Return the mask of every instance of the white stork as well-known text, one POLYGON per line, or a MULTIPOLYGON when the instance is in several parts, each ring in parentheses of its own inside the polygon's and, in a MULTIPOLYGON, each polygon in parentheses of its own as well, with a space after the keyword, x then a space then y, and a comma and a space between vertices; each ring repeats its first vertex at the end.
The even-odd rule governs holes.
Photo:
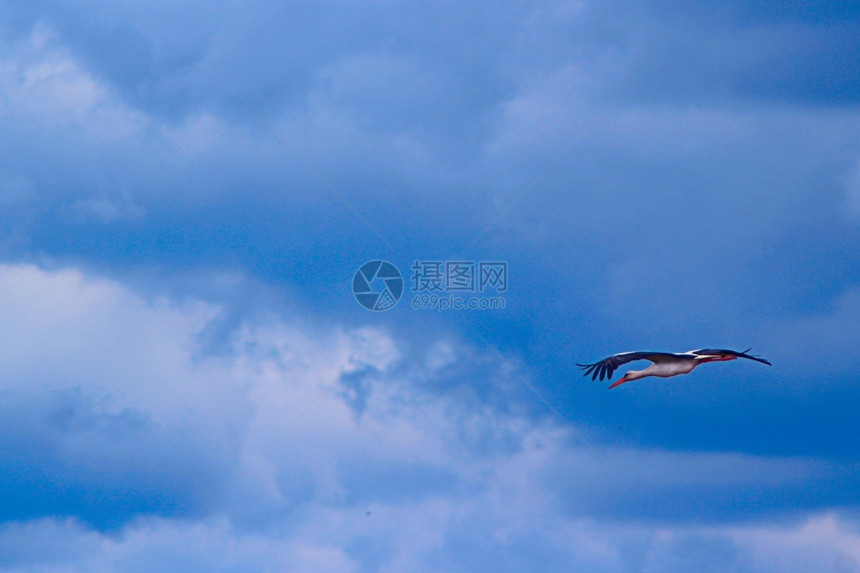
POLYGON ((627 382, 651 376, 666 378, 691 372, 698 365, 709 362, 734 360, 738 358, 746 358, 772 366, 770 362, 764 359, 753 355, 747 354, 751 349, 741 352, 723 349, 699 349, 681 353, 649 352, 648 351, 619 353, 592 364, 576 364, 585 370, 584 376, 592 375, 592 380, 598 380, 611 379, 613 372, 620 366, 629 362, 644 359, 654 363, 642 371, 630 370, 623 377, 611 385, 610 389, 627 382))

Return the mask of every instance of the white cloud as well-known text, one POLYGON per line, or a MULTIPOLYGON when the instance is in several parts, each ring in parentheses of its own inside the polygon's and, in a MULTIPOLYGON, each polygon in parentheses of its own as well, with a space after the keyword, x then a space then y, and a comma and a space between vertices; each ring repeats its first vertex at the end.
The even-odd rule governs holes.
POLYGON ((219 571, 314 571, 333 573, 364 571, 517 571, 526 568, 550 570, 586 570, 600 572, 661 572, 734 571, 739 573, 816 572, 852 573, 860 570, 860 536, 853 525, 831 514, 816 515, 795 523, 713 527, 691 526, 680 527, 577 520, 563 522, 547 520, 534 533, 543 539, 543 547, 523 547, 524 553, 511 553, 510 548, 524 541, 513 536, 476 539, 475 522, 463 522, 463 511, 438 502, 370 511, 324 510, 304 522, 299 530, 275 532, 243 532, 222 517, 193 521, 142 518, 117 534, 102 534, 71 520, 44 519, 0 528, 0 571, 144 571, 173 569, 219 571), (359 545, 375 545, 381 537, 390 541, 391 554, 380 561, 360 555, 359 545), (473 553, 449 554, 452 527, 462 544, 485 543, 486 547, 471 546, 473 553), (555 545, 556 555, 529 555, 526 551, 555 545))
MULTIPOLYGON (((0 204, 37 196, 43 200, 35 214, 43 217, 53 206, 79 225, 93 219, 109 224, 124 219, 140 219, 150 198, 159 197, 161 206, 165 200, 193 197, 196 189, 211 200, 233 174, 236 164, 255 165, 260 147, 249 140, 248 130, 233 127, 228 120, 197 107, 175 122, 150 114, 99 73, 80 55, 62 43, 51 27, 39 25, 17 42, 0 38, 0 128, 3 132, 0 149, 16 168, 0 167, 0 204), (198 168, 215 177, 201 183, 198 168)), ((283 146, 268 134, 264 142, 282 160, 283 146)))
POLYGON ((833 571, 837 573, 847 573, 860 571, 860 534, 855 524, 839 519, 835 514, 822 514, 808 519, 793 526, 784 526, 780 527, 764 526, 729 528, 727 533, 737 544, 749 551, 760 570, 777 571, 801 570, 808 571, 833 571))
POLYGON ((79 387, 96 394, 115 398, 120 406, 137 408, 176 422, 189 405, 199 403, 198 411, 219 407, 217 403, 209 404, 215 392, 231 393, 230 384, 222 375, 211 379, 209 362, 192 360, 195 333, 217 314, 216 308, 198 302, 178 307, 163 299, 148 301, 131 293, 116 283, 87 276, 70 269, 50 273, 33 266, 2 265, 0 269, 0 308, 4 321, 0 334, 0 373, 3 389, 41 392, 79 387))
POLYGON ((79 135, 84 134, 103 143, 124 139, 140 133, 147 125, 144 115, 119 103, 106 85, 81 67, 71 54, 58 46, 50 29, 37 28, 23 41, 17 44, 0 59, 0 86, 4 95, 0 102, 0 117, 26 125, 31 129, 42 128, 49 132, 58 129, 74 129, 79 135))

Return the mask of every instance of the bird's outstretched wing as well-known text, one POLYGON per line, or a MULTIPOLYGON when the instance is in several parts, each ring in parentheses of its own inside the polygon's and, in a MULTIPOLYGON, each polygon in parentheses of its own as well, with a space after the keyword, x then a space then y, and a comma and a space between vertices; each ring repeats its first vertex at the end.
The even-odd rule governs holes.
POLYGON ((692 351, 689 353, 699 356, 714 356, 727 357, 744 358, 756 361, 767 365, 772 366, 771 362, 767 360, 747 353, 752 349, 750 348, 742 352, 725 349, 701 349, 692 351))
MULTIPOLYGON (((584 376, 592 375, 592 380, 611 378, 615 370, 622 365, 632 361, 644 359, 649 360, 656 363, 669 358, 675 359, 680 358, 685 358, 684 354, 678 354, 659 352, 642 351, 640 352, 626 352, 613 355, 595 363, 591 364, 576 364, 585 371, 584 376)), ((693 355, 688 358, 694 359, 693 355)))

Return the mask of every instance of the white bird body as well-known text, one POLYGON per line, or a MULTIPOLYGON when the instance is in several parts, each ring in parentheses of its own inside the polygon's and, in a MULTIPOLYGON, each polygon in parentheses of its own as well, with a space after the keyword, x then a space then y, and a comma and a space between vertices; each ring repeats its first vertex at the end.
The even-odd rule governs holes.
POLYGON ((630 380, 635 379, 639 379, 650 376, 666 378, 682 374, 687 374, 703 362, 689 361, 663 362, 653 364, 644 370, 639 371, 635 370, 628 371, 625 376, 630 380))
POLYGON ((645 359, 654 363, 644 370, 630 370, 619 380, 611 385, 610 389, 627 382, 651 376, 666 378, 689 373, 699 365, 710 362, 734 360, 738 358, 744 358, 771 365, 767 360, 748 354, 750 349, 742 352, 723 349, 699 349, 681 353, 649 352, 629 352, 619 353, 592 364, 577 364, 585 370, 584 376, 592 375, 592 380, 610 378, 615 370, 620 366, 628 362, 645 359))

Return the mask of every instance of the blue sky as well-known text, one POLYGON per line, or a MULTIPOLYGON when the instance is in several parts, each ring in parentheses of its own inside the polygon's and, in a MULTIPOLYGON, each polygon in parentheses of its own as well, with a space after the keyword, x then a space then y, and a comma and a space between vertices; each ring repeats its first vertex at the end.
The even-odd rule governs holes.
POLYGON ((860 452, 855 348, 860 324, 860 9, 843 2, 729 2, 681 6, 669 2, 367 3, 85 3, 0 1, 0 571, 739 571, 860 571, 860 452), (356 268, 373 259, 389 260, 407 275, 414 260, 506 261, 510 277, 504 310, 438 312, 411 309, 409 294, 388 312, 368 312, 349 291, 356 268), (647 379, 615 389, 584 379, 575 364, 631 349, 750 348, 774 362, 772 369, 747 361, 711 365, 676 380, 647 379))

